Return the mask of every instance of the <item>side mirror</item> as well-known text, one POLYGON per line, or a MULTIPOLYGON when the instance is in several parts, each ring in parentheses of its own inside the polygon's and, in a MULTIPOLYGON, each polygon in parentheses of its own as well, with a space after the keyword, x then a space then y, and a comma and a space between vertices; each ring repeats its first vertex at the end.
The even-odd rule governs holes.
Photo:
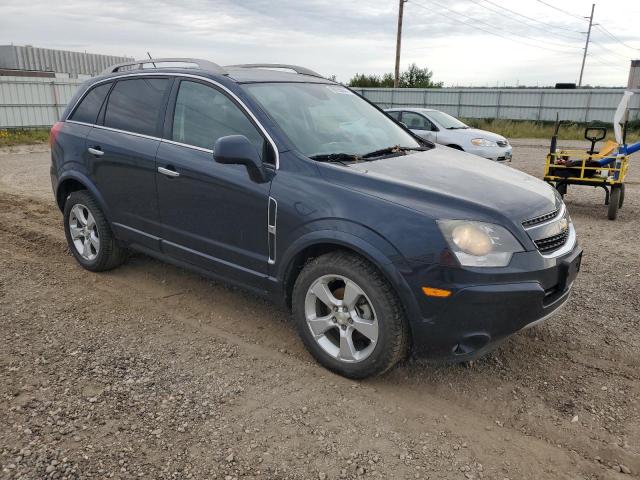
POLYGON ((213 157, 216 162, 222 164, 239 164, 245 166, 252 181, 260 183, 265 182, 266 178, 259 152, 246 136, 240 135, 231 135, 219 138, 215 143, 213 150, 213 157))

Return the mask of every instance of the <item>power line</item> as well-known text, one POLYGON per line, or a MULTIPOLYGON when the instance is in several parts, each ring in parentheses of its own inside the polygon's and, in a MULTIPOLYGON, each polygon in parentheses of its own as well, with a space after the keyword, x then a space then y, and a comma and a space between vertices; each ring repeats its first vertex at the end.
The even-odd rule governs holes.
MULTIPOLYGON (((489 34, 532 47, 565 54, 573 54, 576 52, 570 52, 566 50, 560 50, 555 48, 551 48, 526 42, 519 39, 509 37, 487 29, 477 26, 476 23, 480 23, 492 29, 500 30, 500 28, 488 23, 469 16, 451 9, 442 4, 431 0, 431 2, 456 15, 461 16, 474 22, 474 23, 465 22, 456 18, 452 18, 447 15, 429 8, 412 0, 411 4, 419 7, 429 12, 441 15, 449 19, 457 21, 469 27, 477 29, 489 34)), ((563 45, 551 42, 542 42, 538 39, 534 39, 530 37, 524 37, 526 38, 530 38, 540 43, 545 43, 553 45, 559 45, 565 47, 565 45, 563 45)), ((522 35, 511 32, 507 30, 506 32, 512 34, 510 35, 523 36, 522 35)), ((580 49, 580 47, 568 47, 571 48, 580 49)))
POLYGON ((599 43, 592 40, 591 39, 591 43, 596 46, 608 52, 609 52, 610 55, 614 55, 618 57, 626 60, 630 60, 630 56, 626 56, 622 54, 618 53, 611 49, 599 43))
POLYGON ((597 27, 611 38, 622 45, 632 50, 639 51, 640 51, 640 48, 633 47, 621 40, 613 34, 603 26, 599 24, 598 23, 597 27))
POLYGON ((553 5, 548 3, 541 0, 536 0, 537 2, 547 6, 553 9, 563 13, 572 17, 577 18, 581 20, 585 20, 585 17, 575 14, 569 12, 553 5))
MULTIPOLYGON (((487 3, 518 16, 537 23, 544 25, 544 28, 532 25, 524 21, 510 17, 512 19, 530 27, 542 30, 546 33, 548 33, 548 28, 564 30, 581 36, 581 32, 561 26, 554 25, 520 13, 498 4, 490 0, 483 0, 487 3)), ((468 0, 490 11, 496 12, 496 10, 490 8, 476 0, 468 0)), ((561 34, 566 38, 576 41, 577 40, 565 34, 561 34)))

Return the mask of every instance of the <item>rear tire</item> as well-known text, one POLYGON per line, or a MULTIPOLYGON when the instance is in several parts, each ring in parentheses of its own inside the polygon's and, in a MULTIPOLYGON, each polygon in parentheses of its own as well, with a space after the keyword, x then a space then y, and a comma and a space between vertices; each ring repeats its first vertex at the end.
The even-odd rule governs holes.
POLYGON ((620 186, 620 192, 619 209, 621 209, 623 205, 624 201, 625 193, 625 185, 623 182, 620 186))
POLYGON ((64 210, 64 228, 67 241, 72 254, 81 266, 88 270, 96 272, 110 270, 122 264, 126 259, 127 251, 118 244, 104 215, 97 202, 87 190, 79 190, 71 193, 66 200, 64 210))
POLYGON ((392 368, 407 355, 409 343, 409 326, 403 308, 391 286, 376 268, 362 257, 346 252, 333 252, 314 259, 305 266, 296 280, 292 297, 293 316, 300 336, 307 348, 317 361, 329 370, 349 378, 359 379, 382 374, 392 368))
POLYGON ((611 189, 608 208, 608 220, 615 220, 617 217, 619 207, 621 203, 621 188, 617 187, 612 187, 611 189))

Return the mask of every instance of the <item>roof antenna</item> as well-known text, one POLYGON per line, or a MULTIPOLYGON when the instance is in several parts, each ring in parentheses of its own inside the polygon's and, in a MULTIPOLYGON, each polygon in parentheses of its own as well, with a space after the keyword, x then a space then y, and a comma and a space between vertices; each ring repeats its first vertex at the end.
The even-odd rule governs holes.
POLYGON ((155 62, 154 63, 152 57, 149 52, 147 52, 147 54, 150 60, 152 60, 151 64, 152 63, 155 69, 156 67, 157 69, 155 62))

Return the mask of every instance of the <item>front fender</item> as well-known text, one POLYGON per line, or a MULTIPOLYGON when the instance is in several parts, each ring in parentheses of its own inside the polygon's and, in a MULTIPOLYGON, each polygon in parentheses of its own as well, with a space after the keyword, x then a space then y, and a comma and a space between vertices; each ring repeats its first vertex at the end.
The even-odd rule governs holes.
MULTIPOLYGON (((410 268, 405 259, 394 246, 381 236, 366 227, 350 222, 340 221, 341 230, 335 229, 335 220, 331 220, 333 228, 327 228, 326 221, 320 221, 314 226, 317 228, 302 235, 289 245, 278 260, 275 274, 279 284, 284 285, 296 261, 303 252, 311 247, 322 246, 335 246, 351 250, 367 259, 378 268, 392 286, 400 298, 409 319, 419 318, 419 308, 414 294, 405 279, 402 273, 409 273, 410 268)), ((307 224, 306 229, 310 228, 307 224)))

